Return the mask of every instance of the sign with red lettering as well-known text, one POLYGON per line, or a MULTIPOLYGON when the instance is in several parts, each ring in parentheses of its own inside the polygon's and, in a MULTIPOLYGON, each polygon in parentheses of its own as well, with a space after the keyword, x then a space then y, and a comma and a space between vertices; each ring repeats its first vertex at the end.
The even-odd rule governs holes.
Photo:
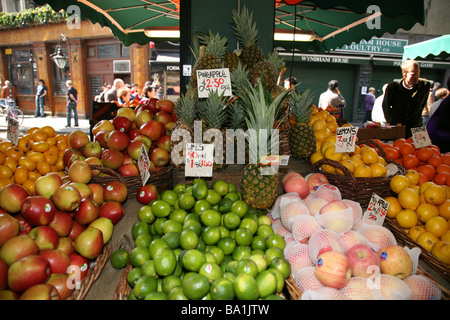
POLYGON ((140 175, 141 175, 142 185, 145 185, 149 178, 150 178, 150 174, 149 170, 150 166, 150 162, 148 156, 148 154, 144 146, 145 145, 142 145, 138 160, 138 167, 140 175))
POLYGON ((390 205, 389 202, 388 202, 381 197, 374 193, 373 193, 368 206, 363 216, 363 219, 367 219, 374 222, 379 225, 383 225, 388 210, 390 205))
POLYGON ((414 128, 411 128, 412 138, 414 145, 417 149, 420 148, 428 146, 432 144, 427 131, 425 127, 418 127, 414 128))
POLYGON ((337 153, 341 153, 354 152, 356 143, 357 133, 359 128, 354 126, 347 126, 345 127, 341 127, 337 128, 336 133, 336 137, 335 152, 337 153))
POLYGON ((214 144, 187 143, 185 153, 186 157, 185 168, 185 176, 202 177, 211 177, 213 170, 213 162, 214 144))
POLYGON ((209 98, 209 91, 217 91, 219 95, 232 96, 231 84, 230 73, 228 68, 224 68, 220 69, 197 70, 197 82, 198 98, 209 98))
POLYGON ((12 144, 17 145, 20 133, 19 127, 19 123, 16 119, 11 117, 7 117, 7 138, 12 144))

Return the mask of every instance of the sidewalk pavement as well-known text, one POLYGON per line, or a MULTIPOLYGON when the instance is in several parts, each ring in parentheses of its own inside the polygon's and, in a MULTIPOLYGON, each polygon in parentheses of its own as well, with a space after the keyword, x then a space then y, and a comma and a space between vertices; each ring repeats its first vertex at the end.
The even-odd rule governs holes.
MULTIPOLYGON (((89 119, 79 119, 79 127, 74 127, 74 121, 72 117, 72 126, 68 128, 65 127, 67 123, 66 117, 47 116, 43 118, 39 117, 34 117, 34 115, 25 115, 23 123, 19 127, 21 134, 25 134, 27 130, 33 127, 43 127, 48 125, 54 128, 57 133, 68 134, 76 130, 81 130, 90 135, 90 128, 89 119)), ((0 117, 0 138, 5 139, 7 138, 7 124, 4 117, 0 117)))

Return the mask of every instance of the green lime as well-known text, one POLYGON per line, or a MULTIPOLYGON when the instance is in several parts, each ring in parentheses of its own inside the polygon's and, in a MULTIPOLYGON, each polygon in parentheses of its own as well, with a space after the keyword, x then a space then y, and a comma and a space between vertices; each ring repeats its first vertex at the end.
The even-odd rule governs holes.
POLYGON ((282 249, 275 247, 271 247, 273 248, 267 248, 265 251, 265 256, 268 263, 270 265, 272 261, 273 260, 277 258, 282 258, 284 257, 284 253, 282 249))
POLYGON ((129 260, 129 254, 127 250, 123 249, 117 249, 117 250, 113 252, 110 259, 111 261, 111 265, 116 269, 120 269, 125 268, 129 260))
POLYGON ((212 225, 211 226, 207 226, 203 231, 201 235, 201 239, 205 242, 206 245, 214 245, 221 239, 221 235, 219 227, 212 225))
POLYGON ((155 277, 147 275, 144 275, 136 281, 135 285, 133 289, 133 292, 137 299, 142 300, 150 293, 156 291, 157 287, 157 281, 155 277))
POLYGON ((222 197, 216 190, 212 189, 208 189, 206 198, 204 199, 207 201, 213 206, 218 204, 222 198, 222 197))
POLYGON ((153 239, 151 234, 142 234, 138 236, 137 237, 134 242, 135 247, 141 247, 148 248, 149 246, 149 245, 153 239))
POLYGON ((257 253, 253 253, 250 257, 249 259, 255 262, 258 268, 258 273, 259 273, 267 269, 268 265, 267 261, 264 255, 265 254, 257 253))
POLYGON ((218 206, 218 211, 223 214, 224 214, 231 211, 231 209, 233 202, 231 199, 227 198, 223 198, 219 201, 218 206))
POLYGON ((184 294, 182 285, 180 285, 172 288, 167 295, 169 300, 188 300, 188 299, 185 294, 184 294))
POLYGON ((251 245, 253 240, 253 236, 248 228, 240 228, 236 230, 236 231, 234 239, 235 239, 237 245, 245 246, 249 246, 251 245))
POLYGON ((243 218, 241 222, 239 228, 247 228, 251 233, 253 235, 255 234, 258 228, 258 222, 255 220, 251 218, 243 218))
POLYGON ((222 271, 220 267, 217 263, 204 263, 200 268, 198 273, 205 276, 209 281, 211 283, 215 280, 221 278, 222 276, 222 271))
POLYGON ((168 300, 168 296, 163 292, 151 292, 143 299, 146 300, 168 300))
POLYGON ((268 296, 263 300, 280 300, 284 301, 286 299, 282 299, 284 298, 276 294, 272 294, 268 296))
POLYGON ((262 215, 258 216, 258 221, 259 225, 267 225, 271 226, 272 224, 272 222, 270 218, 266 215, 262 215))
POLYGON ((221 238, 223 238, 229 236, 230 236, 230 230, 228 230, 225 226, 221 225, 219 227, 221 234, 221 238))
POLYGON ((200 238, 197 246, 196 249, 202 252, 205 252, 206 246, 205 242, 200 238))
POLYGON ((228 192, 233 192, 237 193, 237 189, 235 185, 231 183, 228 183, 228 192))
POLYGON ((192 183, 188 183, 190 184, 186 184, 186 193, 188 193, 192 195, 192 191, 193 187, 192 183))
POLYGON ((177 192, 176 194, 176 192, 172 190, 166 189, 167 190, 163 190, 160 195, 160 199, 168 203, 172 206, 174 206, 179 197, 177 192))
POLYGON ((234 202, 240 200, 240 197, 238 193, 236 192, 228 192, 227 194, 223 196, 223 198, 227 198, 232 200, 234 204, 234 202))
POLYGON ((156 218, 153 213, 150 205, 144 205, 139 208, 137 216, 140 221, 150 224, 154 222, 156 218))
POLYGON ((169 248, 168 244, 161 238, 155 238, 157 239, 153 239, 149 246, 148 251, 151 259, 154 259, 155 256, 158 251, 163 248, 169 248))
POLYGON ((208 191, 208 187, 207 182, 203 179, 201 179, 199 180, 193 184, 192 193, 192 194, 196 200, 205 199, 207 195, 208 191))
POLYGON ((274 232, 271 226, 266 224, 260 224, 256 233, 258 235, 266 239, 271 236, 274 232))
POLYGON ((229 186, 227 182, 223 180, 215 180, 217 181, 213 182, 211 187, 222 196, 229 192, 229 186))
POLYGON ((266 240, 261 236, 259 235, 255 235, 253 238, 253 240, 251 246, 253 250, 261 250, 265 251, 267 248, 266 244, 266 240))
POLYGON ((169 275, 162 280, 162 291, 166 294, 168 294, 172 288, 183 285, 179 277, 174 275, 169 275))
POLYGON ((172 250, 169 248, 161 248, 161 249, 157 251, 154 258, 155 266, 155 270, 158 275, 162 277, 168 276, 168 275, 172 274, 175 270, 177 262, 176 257, 172 250))
POLYGON ((235 275, 236 275, 236 269, 239 262, 240 261, 232 260, 225 266, 225 271, 224 269, 225 276, 227 273, 231 273, 235 275))
POLYGON ((214 255, 213 254, 213 253, 207 251, 203 251, 204 254, 206 259, 206 263, 217 263, 217 261, 214 255))
POLYGON ((157 279, 158 275, 156 272, 155 267, 154 260, 148 260, 144 262, 144 263, 141 267, 141 274, 144 275, 148 275, 153 276, 157 279))
POLYGON ((200 222, 200 215, 196 213, 188 213, 188 215, 186 217, 184 222, 190 220, 195 220, 199 222, 200 222))
MULTIPOLYGON (((179 238, 180 243, 180 247, 183 249, 193 249, 197 247, 199 241, 199 237, 197 233, 193 230, 189 229, 184 229, 180 234, 180 240, 179 238)), ((191 220, 194 221, 196 220, 191 220)))
POLYGON ((128 272, 127 277, 127 282, 130 286, 132 288, 134 287, 137 280, 142 276, 140 267, 134 267, 128 272))
POLYGON ((162 226, 163 235, 164 234, 166 234, 170 232, 175 232, 179 233, 181 232, 183 228, 181 223, 177 221, 173 220, 166 220, 162 226))
POLYGON ((179 195, 180 195, 186 192, 186 185, 183 183, 179 183, 177 184, 171 189, 175 192, 179 195))
POLYGON ((221 216, 220 212, 211 209, 207 209, 209 210, 204 211, 200 214, 200 218, 203 225, 206 226, 214 226, 218 227, 221 223, 221 216))
POLYGON ((224 272, 223 277, 229 280, 233 283, 234 283, 234 282, 236 278, 236 277, 235 273, 229 272, 224 272))
POLYGON ((168 219, 164 217, 160 217, 159 219, 158 217, 152 225, 154 228, 155 233, 160 235, 162 236, 164 234, 163 230, 163 226, 164 224, 168 219))
POLYGON ((233 212, 237 214, 240 218, 242 218, 246 215, 248 211, 248 207, 247 203, 243 200, 236 200, 233 204, 231 210, 231 212, 233 212))
POLYGON ((185 275, 182 282, 183 291, 188 299, 197 300, 202 299, 206 295, 207 295, 210 289, 210 284, 207 277, 203 275, 196 273, 192 272, 185 275))
POLYGON ((180 233, 178 232, 167 232, 162 238, 168 245, 170 249, 175 249, 179 247, 180 245, 180 233))
POLYGON ((236 243, 234 239, 229 236, 223 238, 221 238, 217 244, 217 247, 221 249, 225 255, 231 255, 233 252, 236 246, 236 243))
POLYGON ((275 275, 271 272, 266 270, 258 274, 256 278, 256 282, 258 286, 259 296, 263 299, 270 295, 275 293, 277 289, 277 279, 275 275))
POLYGON ((288 260, 284 258, 280 257, 281 258, 276 258, 270 262, 270 267, 275 269, 279 271, 283 275, 284 279, 287 279, 291 273, 291 266, 288 260))
POLYGON ((132 232, 131 230, 132 238, 134 241, 137 237, 138 236, 142 234, 149 234, 150 232, 150 228, 147 222, 139 221, 132 226, 132 232))
POLYGON ((154 201, 151 206, 153 214, 157 217, 165 217, 169 216, 172 210, 172 206, 167 202, 163 200, 157 199, 159 200, 154 201))
POLYGON ((127 299, 128 300, 134 300, 132 301, 138 300, 134 294, 134 293, 135 292, 131 291, 128 296, 127 299))
POLYGON ((221 277, 223 278, 216 279, 211 285, 210 292, 212 301, 213 300, 233 300, 234 296, 234 288, 233 283, 231 280, 221 277))
POLYGON ((213 254, 216 260, 217 264, 220 264, 223 260, 225 255, 223 251, 223 250, 216 246, 215 246, 207 248, 207 251, 213 254))
POLYGON ((266 244, 268 248, 275 247, 280 248, 278 249, 284 250, 286 246, 286 243, 283 237, 275 233, 271 235, 266 239, 266 244))
POLYGON ((178 222, 182 224, 184 221, 188 213, 185 209, 178 208, 180 209, 177 209, 173 210, 169 216, 169 220, 173 220, 178 222))
POLYGON ((133 267, 141 267, 145 261, 149 260, 150 258, 149 252, 146 248, 140 247, 136 247, 131 250, 131 251, 129 255, 129 260, 133 267))
POLYGON ((234 288, 235 296, 240 300, 255 300, 259 298, 259 291, 257 283, 255 278, 250 275, 245 273, 240 273, 242 274, 237 275, 234 284, 234 288))
MULTIPOLYGON (((186 229, 194 231, 198 236, 201 234, 202 230, 202 225, 200 221, 195 219, 186 219, 183 223, 183 230, 186 229)), ((199 215, 195 214, 193 214, 197 216, 199 215)))
POLYGON ((206 259, 204 254, 200 251, 196 249, 190 249, 186 251, 182 257, 182 266, 188 271, 198 272, 198 271, 203 264, 206 263, 206 259))
POLYGON ((239 261, 244 259, 248 259, 251 255, 252 254, 251 249, 251 247, 247 246, 238 245, 235 249, 232 254, 234 260, 239 261))
POLYGON ((211 204, 205 199, 199 199, 201 200, 197 200, 194 205, 194 213, 200 214, 204 211, 211 209, 211 204))
POLYGON ((230 230, 234 230, 238 228, 240 224, 241 220, 239 216, 235 213, 231 212, 229 212, 223 215, 223 224, 226 228, 230 230))
POLYGON ((181 194, 178 199, 178 206, 182 209, 187 210, 187 211, 192 209, 194 206, 195 202, 195 198, 190 193, 186 192, 182 194, 181 194))
POLYGON ((272 272, 275 276, 277 280, 277 287, 276 292, 282 292, 283 288, 284 288, 284 284, 285 280, 283 275, 281 272, 274 268, 268 268, 267 271, 272 272))
POLYGON ((244 259, 239 261, 236 267, 236 274, 237 276, 242 273, 245 273, 251 275, 255 279, 258 273, 258 267, 256 263, 252 260, 248 259, 244 259))

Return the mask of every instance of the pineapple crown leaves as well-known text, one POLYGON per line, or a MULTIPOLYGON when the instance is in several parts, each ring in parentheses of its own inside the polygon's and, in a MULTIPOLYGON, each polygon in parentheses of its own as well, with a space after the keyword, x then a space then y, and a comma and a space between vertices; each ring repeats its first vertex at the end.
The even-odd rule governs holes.
POLYGON ((304 93, 299 93, 293 90, 290 96, 289 103, 290 110, 297 122, 304 123, 308 122, 310 118, 312 110, 311 111, 311 106, 313 103, 314 96, 312 95, 310 87, 303 92, 304 93))
POLYGON ((267 60, 272 64, 280 71, 285 65, 285 63, 284 58, 280 57, 278 52, 275 48, 273 51, 273 52, 268 54, 267 60))
POLYGON ((221 37, 219 33, 215 34, 210 30, 206 33, 202 32, 198 32, 192 39, 192 47, 190 48, 193 55, 196 60, 202 55, 202 47, 205 54, 211 54, 215 55, 220 58, 224 58, 223 57, 226 51, 227 47, 226 45, 228 41, 228 37, 221 37))
POLYGON ((237 130, 237 129, 241 129, 245 130, 245 111, 241 104, 236 101, 238 100, 234 100, 227 108, 227 126, 232 129, 237 130))
POLYGON ((226 122, 227 118, 227 111, 224 107, 226 103, 224 97, 224 92, 219 95, 218 91, 210 91, 208 98, 207 98, 199 103, 197 112, 199 118, 204 120, 208 128, 214 128, 221 129, 226 122))
POLYGON ((245 46, 256 44, 258 37, 258 30, 255 22, 253 22, 253 12, 250 13, 247 7, 243 6, 239 14, 234 8, 232 11, 232 16, 234 24, 233 29, 235 32, 236 39, 245 46))
POLYGON ((176 102, 174 108, 174 112, 177 118, 180 122, 193 127, 194 122, 196 118, 196 114, 195 112, 196 108, 197 100, 195 96, 191 94, 182 94, 176 102))

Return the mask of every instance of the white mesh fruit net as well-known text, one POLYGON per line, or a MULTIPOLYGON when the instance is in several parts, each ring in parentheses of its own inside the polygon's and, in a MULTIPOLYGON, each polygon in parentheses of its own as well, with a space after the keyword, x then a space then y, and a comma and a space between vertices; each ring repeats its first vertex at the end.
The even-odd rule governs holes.
POLYGON ((322 228, 314 217, 309 215, 300 215, 293 221, 292 226, 292 231, 293 237, 297 242, 302 243, 306 243, 309 239, 314 233, 322 228))
POLYGON ((277 219, 272 221, 272 228, 275 233, 283 237, 291 233, 289 230, 284 227, 281 221, 281 219, 277 219))
POLYGON ((442 292, 437 285, 432 282, 431 280, 424 276, 420 275, 413 275, 403 280, 408 285, 411 290, 412 294, 412 300, 441 300, 442 292))
POLYGON ((317 198, 313 197, 309 199, 306 199, 305 201, 307 207, 308 207, 310 214, 310 215, 314 216, 318 214, 319 213, 321 208, 327 204, 328 204, 328 201, 322 198, 317 198))
POLYGON ((313 266, 313 262, 311 260, 309 256, 308 246, 307 244, 299 243, 294 241, 287 244, 284 250, 285 257, 289 262, 291 266, 291 273, 294 274, 299 270, 305 267, 309 266, 313 266))
POLYGON ((373 225, 365 224, 357 230, 370 242, 374 245, 373 247, 376 252, 381 248, 391 245, 396 245, 397 243, 396 239, 392 232, 388 229, 382 226, 378 225, 373 225))
POLYGON ((354 225, 355 225, 361 221, 363 215, 363 211, 361 206, 360 203, 349 199, 343 199, 342 201, 349 207, 353 209, 353 221, 354 225))
POLYGON ((419 263, 419 258, 421 253, 421 249, 417 247, 410 248, 406 246, 404 246, 405 250, 407 251, 411 258, 413 267, 412 270, 411 275, 416 274, 418 269, 419 263))
POLYGON ((336 186, 329 184, 324 184, 320 186, 319 186, 314 194, 315 198, 322 198, 328 201, 329 202, 336 200, 342 200, 342 196, 340 191, 336 186))
POLYGON ((340 289, 341 293, 345 296, 346 300, 382 300, 383 298, 379 289, 369 277, 369 279, 361 277, 352 277, 349 282, 344 288, 340 289))
POLYGON ((343 293, 339 290, 334 288, 328 287, 324 287, 314 290, 309 290, 303 293, 301 297, 301 300, 345 300, 345 297, 343 293))
POLYGON ((342 234, 352 229, 354 216, 353 215, 353 208, 347 208, 340 211, 331 211, 324 213, 316 215, 315 217, 320 225, 324 228, 334 231, 339 234, 342 234))
POLYGON ((370 247, 370 242, 360 233, 356 231, 352 230, 350 230, 340 235, 341 238, 344 244, 345 253, 346 252, 352 247, 358 244, 362 244, 369 245, 370 247))
POLYGON ((315 271, 315 267, 311 266, 307 267, 305 267, 293 273, 294 280, 296 285, 300 291, 301 292, 305 292, 309 290, 316 290, 320 288, 325 287, 324 286, 316 277, 314 273, 315 271))
POLYGON ((384 300, 412 300, 412 292, 410 288, 403 280, 393 276, 385 274, 380 274, 380 291, 382 295, 384 300))
POLYGON ((310 238, 308 242, 308 246, 310 258, 315 265, 317 263, 317 259, 318 255, 324 251, 334 251, 345 254, 345 247, 343 242, 339 235, 335 232, 331 230, 327 229, 322 229, 315 232, 310 238))

